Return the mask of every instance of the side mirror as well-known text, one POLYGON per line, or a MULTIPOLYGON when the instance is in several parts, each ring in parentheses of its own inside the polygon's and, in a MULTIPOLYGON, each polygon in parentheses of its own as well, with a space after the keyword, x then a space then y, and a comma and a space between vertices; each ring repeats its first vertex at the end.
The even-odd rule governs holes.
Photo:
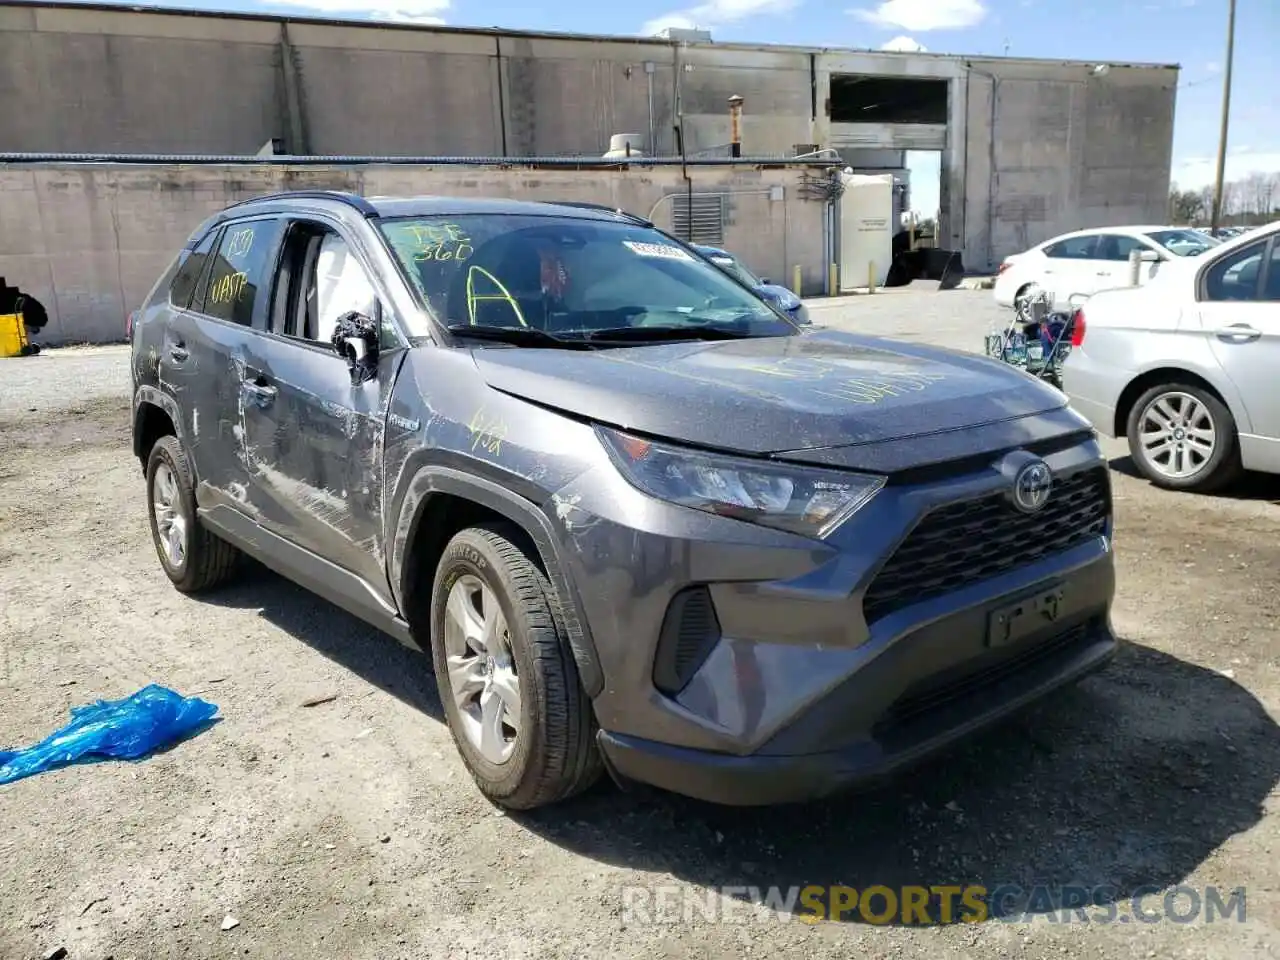
POLYGON ((347 362, 353 387, 376 377, 379 355, 380 326, 375 319, 356 311, 351 311, 339 317, 332 340, 335 351, 347 362))
POLYGON ((772 281, 767 277, 761 277, 760 282, 764 285, 772 285, 772 281))
POLYGON ((1151 250, 1140 251, 1138 258, 1141 262, 1145 262, 1149 263, 1158 262, 1163 259, 1158 252, 1151 250))

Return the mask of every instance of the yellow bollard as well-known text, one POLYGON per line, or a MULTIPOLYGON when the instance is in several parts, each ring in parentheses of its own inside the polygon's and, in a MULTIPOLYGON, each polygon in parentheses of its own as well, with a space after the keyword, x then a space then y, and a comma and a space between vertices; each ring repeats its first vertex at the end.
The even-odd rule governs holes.
POLYGON ((793 291, 797 297, 802 297, 802 269, 800 264, 795 264, 793 270, 793 291))
POLYGON ((838 265, 834 262, 829 265, 829 287, 831 296, 835 296, 839 295, 840 291, 838 283, 838 265))
POLYGON ((875 293, 876 286, 875 283, 875 263, 873 261, 868 263, 868 293, 875 293))

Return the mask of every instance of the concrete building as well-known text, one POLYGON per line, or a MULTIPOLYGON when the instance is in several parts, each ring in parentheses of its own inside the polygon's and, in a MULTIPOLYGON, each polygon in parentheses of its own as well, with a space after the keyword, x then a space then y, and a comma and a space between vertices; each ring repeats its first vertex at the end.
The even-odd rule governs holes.
MULTIPOLYGON (((741 152, 750 157, 788 157, 828 147, 857 171, 900 167, 907 149, 940 152, 940 245, 960 250, 968 268, 991 267, 1006 255, 1066 229, 1167 218, 1177 66, 1110 64, 716 43, 700 37, 612 38, 306 19, 0 0, 0 152, 62 162, 67 154, 112 155, 252 156, 275 140, 280 153, 327 157, 512 158, 603 156, 615 134, 634 133, 647 156, 728 157, 730 96, 744 97, 741 152)), ((822 277, 826 253, 819 251, 804 273, 822 277)), ((611 174, 596 173, 599 198, 608 200, 611 174)), ((772 273, 780 252, 754 267, 772 273)))

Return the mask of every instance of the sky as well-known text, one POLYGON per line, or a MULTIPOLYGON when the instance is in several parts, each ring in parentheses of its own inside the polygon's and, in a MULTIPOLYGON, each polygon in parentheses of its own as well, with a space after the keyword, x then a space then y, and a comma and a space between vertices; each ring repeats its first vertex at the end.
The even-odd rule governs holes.
MULTIPOLYGON (((520 0, 148 0, 166 6, 395 20, 454 25, 624 35, 651 35, 667 26, 694 26, 710 30, 714 40, 876 49, 925 50, 936 53, 1037 57, 1094 61, 1168 63, 1182 66, 1175 121, 1173 179, 1182 188, 1197 188, 1213 182, 1218 144, 1227 38, 1228 0, 635 0, 619 5, 591 0, 564 0, 543 6, 520 0)), ((1227 179, 1238 179, 1252 172, 1280 172, 1280 0, 1237 0, 1236 28, 1227 179)), ((913 207, 930 214, 937 207, 937 157, 915 155, 912 164, 913 207)))

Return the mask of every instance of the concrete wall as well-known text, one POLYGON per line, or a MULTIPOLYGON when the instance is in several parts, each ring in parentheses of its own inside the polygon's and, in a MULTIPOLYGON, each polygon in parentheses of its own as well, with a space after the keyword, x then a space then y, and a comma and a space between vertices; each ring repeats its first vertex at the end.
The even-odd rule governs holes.
MULTIPOLYGON (((685 191, 678 167, 634 167, 628 171, 579 171, 551 169, 407 165, 325 166, 239 165, 120 165, 96 164, 0 165, 0 276, 43 302, 51 319, 39 338, 44 344, 122 340, 127 313, 138 305, 194 227, 207 215, 240 198, 284 189, 339 188, 372 195, 409 194, 481 195, 604 202, 653 216, 658 225, 670 228, 671 203, 662 198, 685 191)), ((796 187, 805 169, 715 166, 690 168, 695 191, 727 193, 726 244, 754 269, 778 281, 789 282, 795 263, 803 268, 805 294, 821 293, 825 280, 824 202, 801 198, 796 187), (782 186, 783 199, 770 200, 770 186, 782 186)))
POLYGON ((959 85, 968 87, 967 125, 970 151, 960 179, 966 200, 965 263, 997 264, 1005 257, 1065 231, 1108 225, 1162 223, 1167 219, 1177 70, 1113 67, 1106 76, 1094 76, 1082 65, 1063 66, 1049 76, 1021 65, 987 62, 988 76, 974 70, 959 85))
POLYGON ((287 152, 318 155, 491 156, 601 155, 613 133, 640 133, 650 154, 675 155, 677 113, 683 111, 685 145, 690 153, 722 149, 730 140, 727 99, 744 96, 743 149, 747 155, 786 155, 796 143, 859 145, 874 132, 877 147, 907 150, 924 130, 900 125, 874 131, 829 123, 830 77, 837 73, 939 78, 949 83, 948 123, 942 140, 941 243, 963 251, 967 266, 981 268, 1065 229, 1166 218, 1177 69, 1113 66, 1107 75, 1094 77, 1086 63, 714 44, 684 44, 652 39, 610 40, 289 20, 20 5, 0 0, 0 152, 253 154, 270 138, 283 139, 287 152))

